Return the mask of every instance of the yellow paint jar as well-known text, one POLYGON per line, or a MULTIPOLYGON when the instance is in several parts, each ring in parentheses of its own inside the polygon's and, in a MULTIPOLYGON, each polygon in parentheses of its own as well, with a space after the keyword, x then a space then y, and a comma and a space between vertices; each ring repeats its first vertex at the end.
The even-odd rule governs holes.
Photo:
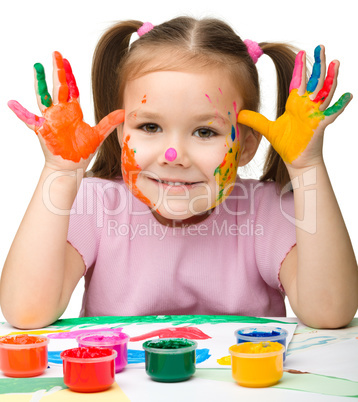
POLYGON ((283 355, 285 348, 281 343, 268 341, 259 343, 247 342, 231 346, 229 349, 231 355, 232 375, 239 385, 246 387, 266 387, 276 384, 281 378, 283 374, 283 355))

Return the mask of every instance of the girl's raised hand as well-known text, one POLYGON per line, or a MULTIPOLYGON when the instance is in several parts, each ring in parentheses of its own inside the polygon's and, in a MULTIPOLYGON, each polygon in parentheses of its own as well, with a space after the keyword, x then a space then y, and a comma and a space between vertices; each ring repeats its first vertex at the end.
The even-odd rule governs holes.
POLYGON ((306 53, 302 51, 297 54, 292 80, 290 86, 290 91, 284 114, 275 121, 270 121, 260 114, 252 111, 244 110, 239 113, 238 122, 250 127, 264 135, 287 164, 294 168, 302 168, 311 166, 322 161, 323 130, 339 116, 353 97, 350 93, 346 93, 332 106, 328 107, 334 94, 337 83, 339 64, 337 60, 330 63, 326 77, 325 55, 324 46, 318 46, 315 50, 315 61, 311 77, 306 86, 306 53))
POLYGON ((47 164, 56 169, 69 169, 78 167, 78 164, 81 160, 81 167, 87 167, 93 154, 108 135, 120 124, 124 121, 124 110, 116 110, 105 117, 93 128, 83 121, 83 114, 79 102, 79 93, 71 67, 68 61, 62 58, 60 52, 54 52, 53 57, 54 71, 53 100, 50 95, 47 88, 43 66, 39 63, 35 64, 35 85, 38 104, 43 117, 32 114, 15 101, 9 101, 8 105, 23 122, 39 136, 42 147, 44 151, 47 164))

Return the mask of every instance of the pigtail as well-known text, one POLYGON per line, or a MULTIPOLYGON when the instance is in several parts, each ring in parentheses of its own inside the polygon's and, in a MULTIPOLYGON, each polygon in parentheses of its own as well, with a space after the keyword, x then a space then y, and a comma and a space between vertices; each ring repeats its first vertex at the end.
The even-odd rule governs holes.
MULTIPOLYGON (((276 43, 268 43, 264 42, 259 44, 264 53, 270 57, 274 63, 276 69, 277 79, 277 108, 276 119, 284 113, 287 100, 289 93, 289 88, 295 63, 296 52, 295 48, 286 44, 276 43)), ((290 180, 289 174, 285 165, 282 159, 272 146, 270 146, 264 166, 263 173, 260 179, 262 181, 275 181, 280 188, 283 188, 290 180)))
MULTIPOLYGON (((122 102, 120 98, 119 90, 120 78, 118 73, 120 66, 128 53, 131 36, 144 24, 140 21, 132 20, 131 21, 121 22, 110 28, 101 38, 98 43, 94 53, 92 65, 92 84, 95 118, 96 123, 111 112, 119 108, 122 102)), ((98 151, 95 161, 91 170, 92 175, 103 178, 111 179, 121 176, 121 150, 117 136, 117 130, 114 130, 103 143, 98 151)))

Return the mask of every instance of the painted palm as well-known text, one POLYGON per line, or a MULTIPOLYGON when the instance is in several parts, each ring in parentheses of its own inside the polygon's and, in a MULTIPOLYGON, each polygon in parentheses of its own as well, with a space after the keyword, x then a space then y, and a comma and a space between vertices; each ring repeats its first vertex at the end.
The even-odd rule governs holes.
POLYGON ((16 101, 11 101, 7 104, 24 123, 42 137, 47 147, 53 155, 58 155, 67 160, 78 162, 82 159, 86 159, 95 152, 101 143, 114 128, 124 121, 124 110, 116 110, 105 117, 93 128, 83 121, 83 114, 79 102, 79 93, 73 73, 69 62, 61 56, 60 52, 54 52, 53 56, 54 64, 54 101, 48 91, 43 66, 38 63, 34 65, 35 73, 35 85, 38 102, 43 118, 29 112, 16 101))
POLYGON ((286 163, 292 164, 305 151, 315 134, 323 134, 324 128, 335 120, 348 104, 352 97, 351 93, 345 93, 332 107, 327 107, 332 99, 336 87, 339 64, 338 60, 331 62, 325 78, 325 58, 323 46, 318 46, 315 50, 315 61, 311 76, 306 87, 306 79, 305 52, 301 51, 297 55, 285 112, 275 121, 271 121, 260 114, 252 111, 244 110, 239 113, 238 122, 252 128, 265 136, 286 163))

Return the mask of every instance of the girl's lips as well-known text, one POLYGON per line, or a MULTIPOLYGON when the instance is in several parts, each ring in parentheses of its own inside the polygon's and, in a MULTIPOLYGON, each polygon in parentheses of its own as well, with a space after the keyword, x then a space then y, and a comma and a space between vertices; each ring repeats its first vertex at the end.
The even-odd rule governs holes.
POLYGON ((179 188, 177 189, 189 188, 193 187, 204 182, 199 181, 197 182, 186 182, 173 179, 172 180, 158 179, 148 178, 151 180, 159 185, 160 185, 166 188, 170 187, 173 189, 179 188))

